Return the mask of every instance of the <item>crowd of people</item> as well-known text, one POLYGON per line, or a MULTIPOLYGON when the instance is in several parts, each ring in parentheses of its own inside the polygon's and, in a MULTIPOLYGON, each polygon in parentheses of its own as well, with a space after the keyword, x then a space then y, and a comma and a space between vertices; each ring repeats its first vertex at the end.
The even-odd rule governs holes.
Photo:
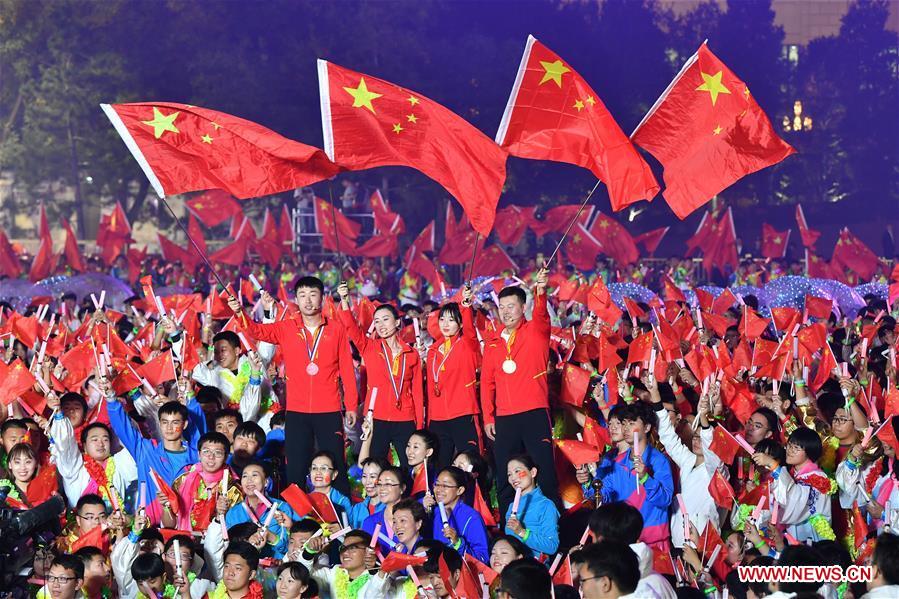
MULTIPOLYGON (((723 597, 872 598, 899 596, 899 500, 896 308, 874 294, 857 313, 845 314, 828 298, 807 297, 803 305, 766 310, 752 294, 683 293, 692 284, 689 260, 653 272, 636 266, 623 273, 603 262, 591 276, 536 258, 520 272, 457 288, 433 302, 426 283, 379 268, 374 260, 344 271, 336 260, 298 266, 287 259, 274 271, 253 263, 233 273, 227 288, 216 287, 208 269, 187 275, 179 266, 149 259, 133 296, 120 305, 106 305, 103 292, 41 300, 23 309, 2 303, 0 411, 0 595, 53 598, 377 598, 446 597, 514 599, 723 597), (746 580, 747 566, 837 566, 840 576, 746 580), (615 304, 605 282, 635 278, 659 295, 615 304), (162 286, 196 287, 197 293, 156 296, 162 286), (857 580, 844 575, 853 565, 870 566, 857 580)), ((111 273, 128 278, 123 258, 111 273)))

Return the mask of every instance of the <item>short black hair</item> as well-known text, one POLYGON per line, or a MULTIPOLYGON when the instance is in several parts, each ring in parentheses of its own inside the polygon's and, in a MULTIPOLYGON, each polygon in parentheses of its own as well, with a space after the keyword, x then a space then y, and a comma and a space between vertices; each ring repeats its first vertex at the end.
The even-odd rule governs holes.
POLYGON ((167 402, 160 407, 158 411, 158 415, 160 418, 165 415, 177 415, 181 417, 184 422, 185 426, 187 425, 189 414, 188 410, 185 405, 178 401, 173 401, 167 402))
POLYGON ((239 349, 241 345, 240 339, 236 332, 230 331, 222 331, 213 336, 213 344, 214 344, 220 341, 225 341, 230 344, 234 349, 239 349))
POLYGON ((527 295, 525 290, 518 286, 508 286, 501 290, 498 295, 498 300, 508 297, 515 297, 523 305, 527 302, 527 295))
POLYGON ((872 564, 878 566, 887 585, 899 585, 899 537, 895 534, 884 532, 877 537, 876 544, 873 554, 872 560, 872 564))
POLYGON ((376 313, 381 310, 386 310, 392 315, 395 320, 400 320, 400 315, 398 311, 394 306, 390 304, 385 303, 378 305, 372 314, 376 313))
POLYGON ((604 503, 591 514, 589 520, 589 527, 595 538, 604 540, 609 539, 628 544, 637 543, 643 530, 644 522, 641 512, 632 505, 622 502, 604 503))
POLYGON ((82 508, 87 505, 97 505, 102 506, 106 511, 106 505, 102 498, 97 494, 93 493, 89 493, 82 496, 76 503, 75 508, 76 513, 81 511, 82 508))
POLYGON ((622 595, 630 594, 635 591, 641 577, 640 566, 636 555, 629 545, 614 539, 604 539, 585 548, 581 553, 579 559, 594 577, 609 577, 622 595))
POLYGON ((234 438, 241 437, 246 437, 253 438, 256 442, 260 449, 267 439, 264 431, 260 425, 255 422, 250 421, 246 421, 240 423, 235 429, 233 433, 234 438))
MULTIPOLYGON (((778 566, 819 566, 824 563, 823 556, 814 548, 804 545, 790 545, 785 547, 778 561, 778 566)), ((802 593, 807 592, 814 593, 820 586, 821 582, 780 582, 778 585, 778 590, 785 593, 802 593)))
POLYGON ((303 518, 292 523, 290 530, 290 534, 301 533, 315 533, 321 529, 321 525, 313 519, 308 518, 303 518))
POLYGON ((799 427, 791 433, 788 440, 788 444, 792 443, 802 448, 810 461, 817 462, 823 452, 823 446, 820 437, 816 431, 806 427, 799 427))
POLYGON ((299 278, 294 285, 294 295, 301 288, 309 288, 316 289, 322 293, 324 293, 324 283, 317 277, 308 275, 299 278))
POLYGON ((196 394, 196 399, 200 404, 209 403, 217 403, 221 408, 222 396, 221 390, 214 386, 210 385, 200 386, 200 387, 196 394))
POLYGON ((502 540, 511 546, 515 553, 524 557, 530 557, 533 555, 531 550, 517 536, 504 534, 498 536, 491 541, 490 546, 491 553, 496 544, 502 540))
POLYGON ((177 534, 169 538, 164 544, 164 552, 167 552, 170 548, 174 546, 174 542, 177 540, 180 546, 188 548, 191 552, 192 555, 196 555, 196 548, 194 545, 194 541, 193 537, 187 534, 177 534))
POLYGON ((0 435, 4 434, 9 430, 15 428, 21 429, 27 431, 28 429, 28 425, 24 419, 9 419, 0 424, 0 435))
POLYGON ((81 548, 73 554, 75 556, 82 560, 85 565, 89 564, 92 559, 98 556, 105 558, 104 552, 94 546, 86 546, 81 548))
POLYGON ((458 551, 447 545, 439 544, 437 547, 427 550, 427 560, 423 566, 424 571, 433 574, 440 574, 439 560, 442 557, 450 572, 462 571, 463 561, 458 551))
POLYGON ((427 512, 421 503, 417 500, 413 498, 406 498, 401 500, 394 505, 392 510, 394 515, 401 510, 410 511, 415 521, 423 522, 427 522, 427 512))
POLYGON ((445 304, 440 308, 438 318, 448 315, 453 320, 461 326, 462 324, 462 314, 458 303, 454 302, 450 302, 445 304))
POLYGON ((138 583, 164 575, 165 571, 165 565, 160 555, 153 553, 142 553, 135 558, 131 565, 131 574, 134 581, 138 583))
POLYGON ((223 556, 223 562, 230 555, 236 555, 242 557, 247 563, 251 571, 257 571, 259 562, 259 551, 247 541, 232 541, 225 550, 223 556))
POLYGON ((230 443, 225 435, 216 431, 209 431, 200 437, 197 444, 197 452, 201 451, 204 445, 210 443, 223 445, 226 456, 230 451, 230 443))
POLYGON ((94 421, 83 428, 80 435, 81 444, 82 448, 87 438, 88 433, 92 430, 99 428, 105 431, 111 440, 113 437, 110 427, 104 423, 99 421, 94 421))
POLYGON ((254 522, 249 521, 236 524, 228 528, 228 538, 233 542, 242 540, 246 541, 259 531, 259 527, 254 522))
POLYGON ((74 392, 67 392, 60 397, 60 406, 66 403, 75 402, 79 404, 84 412, 87 413, 88 409, 88 405, 84 397, 80 393, 74 392))
POLYGON ((757 443, 754 449, 756 452, 760 452, 768 455, 775 459, 781 465, 785 463, 786 459, 786 453, 783 445, 771 438, 766 438, 757 443))
POLYGON ((500 577, 499 587, 516 599, 544 599, 551 596, 552 580, 546 567, 532 558, 522 558, 511 562, 504 568, 500 577))
POLYGON ((239 411, 239 410, 232 408, 225 408, 218 411, 213 415, 212 419, 213 429, 219 420, 226 418, 234 418, 238 422, 238 426, 244 422, 243 417, 239 411))
POLYGON ((830 425, 838 409, 845 408, 846 400, 841 393, 825 392, 819 395, 816 400, 816 406, 826 422, 830 425))
POLYGON ((252 458, 244 464, 240 469, 239 475, 242 476, 244 471, 249 467, 253 466, 261 468, 264 474, 267 478, 271 478, 273 470, 271 464, 263 460, 255 458, 252 458))
POLYGON ((70 554, 63 554, 54 558, 51 564, 51 568, 54 566, 59 566, 65 569, 73 571, 78 579, 84 579, 84 564, 82 560, 74 555, 70 554))
POLYGON ((318 596, 318 586, 316 581, 311 578, 309 570, 304 564, 294 561, 289 561, 281 564, 277 569, 277 575, 279 576, 285 571, 289 571, 290 576, 295 580, 301 582, 299 583, 307 588, 300 596, 301 598, 314 597, 318 596))
POLYGON ((780 427, 780 422, 778 417, 772 409, 766 407, 762 407, 755 410, 752 414, 758 414, 766 419, 769 429, 773 436, 775 436, 779 433, 780 427))

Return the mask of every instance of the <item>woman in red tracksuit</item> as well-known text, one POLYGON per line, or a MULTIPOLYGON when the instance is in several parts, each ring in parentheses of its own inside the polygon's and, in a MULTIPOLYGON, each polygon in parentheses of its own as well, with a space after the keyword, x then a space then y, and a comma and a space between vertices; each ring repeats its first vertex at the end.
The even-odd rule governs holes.
POLYGON ((455 302, 448 303, 441 307, 438 318, 439 333, 427 352, 426 371, 428 398, 428 427, 439 439, 438 464, 440 468, 450 465, 456 453, 469 449, 480 450, 478 422, 479 409, 477 377, 481 356, 480 347, 474 325, 471 304, 472 290, 466 286, 463 291, 462 308, 455 302))
POLYGON ((377 307, 373 316, 373 324, 378 337, 369 339, 355 320, 349 306, 347 285, 343 283, 337 287, 341 300, 340 319, 346 330, 347 337, 357 348, 365 363, 368 387, 364 406, 365 410, 371 410, 372 394, 377 390, 373 414, 372 438, 370 454, 375 457, 387 457, 390 443, 395 447, 403 468, 408 468, 405 450, 409 438, 414 431, 423 427, 424 415, 424 398, 421 360, 414 348, 400 340, 398 334, 402 326, 399 315, 393 306, 386 304, 377 307))

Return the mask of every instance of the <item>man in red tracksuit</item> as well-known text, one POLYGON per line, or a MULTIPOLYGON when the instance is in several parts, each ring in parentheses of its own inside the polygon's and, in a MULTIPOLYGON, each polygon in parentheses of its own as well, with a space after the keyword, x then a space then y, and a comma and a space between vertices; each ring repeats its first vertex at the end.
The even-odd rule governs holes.
POLYGON ((514 492, 507 479, 506 468, 510 457, 522 452, 529 454, 538 466, 538 483, 545 496, 558 503, 558 486, 553 458, 552 429, 549 411, 547 376, 551 324, 547 309, 546 287, 548 271, 544 268, 537 272, 532 320, 528 322, 523 315, 527 296, 521 287, 506 287, 499 294, 499 314, 504 327, 500 337, 485 344, 481 377, 481 401, 486 434, 494 443, 497 488, 501 514, 505 514, 514 497, 514 492))
MULTIPOLYGON (((299 279, 294 288, 300 315, 269 324, 260 324, 247 317, 235 298, 229 298, 229 305, 238 317, 239 326, 256 339, 280 345, 286 363, 287 405, 285 429, 285 447, 287 459, 287 481, 304 486, 313 453, 317 450, 327 450, 335 457, 334 486, 348 496, 349 490, 344 457, 344 419, 348 428, 356 424, 358 397, 355 375, 349 343, 343 325, 322 315, 323 282, 315 277, 307 276, 299 279), (343 402, 341 406, 341 387, 343 402)), ((268 312, 274 307, 274 299, 264 290, 262 294, 263 307, 268 312)))

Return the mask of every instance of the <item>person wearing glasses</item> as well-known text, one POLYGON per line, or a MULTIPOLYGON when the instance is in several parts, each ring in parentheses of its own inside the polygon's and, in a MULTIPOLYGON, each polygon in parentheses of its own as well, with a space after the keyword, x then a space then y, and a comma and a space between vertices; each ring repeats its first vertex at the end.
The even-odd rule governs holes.
MULTIPOLYGON (((230 451, 230 444, 224 434, 211 431, 202 436, 198 443, 199 462, 192 465, 187 472, 181 475, 174 481, 172 488, 178 495, 180 506, 163 509, 162 520, 163 526, 192 531, 205 531, 216 512, 217 493, 220 489, 222 479, 225 475, 226 461, 230 451)), ((228 502, 233 505, 239 501, 239 493, 229 488, 228 502)), ((165 505, 165 496, 159 493, 159 501, 165 505)))
POLYGON ((84 565, 80 559, 72 555, 60 555, 54 559, 46 578, 46 584, 38 593, 37 598, 42 599, 74 599, 82 596, 80 589, 83 584, 84 574, 84 565))
MULTIPOLYGON (((309 477, 312 492, 323 494, 328 497, 335 510, 335 515, 339 521, 343 520, 348 521, 348 515, 352 507, 352 503, 346 495, 332 485, 339 474, 336 469, 336 460, 329 450, 322 450, 314 454, 309 470, 309 477)), ((337 523, 331 523, 334 527, 331 532, 336 532, 344 526, 337 523)))
POLYGON ((227 528, 243 523, 252 522, 260 527, 267 522, 266 544, 262 551, 263 557, 273 557, 277 559, 283 559, 289 548, 290 531, 294 523, 301 519, 286 502, 280 502, 269 520, 269 516, 275 501, 266 492, 270 485, 270 470, 267 463, 254 459, 244 467, 239 480, 229 486, 228 496, 217 495, 217 508, 219 515, 224 514, 225 524, 227 528), (231 494, 237 494, 237 502, 232 504, 231 494), (241 501, 237 482, 244 495, 241 501))
MULTIPOLYGON (((371 537, 366 531, 352 530, 343 537, 343 543, 339 549, 340 564, 330 567, 319 567, 311 570, 312 577, 319 587, 320 596, 335 599, 361 599, 387 597, 390 587, 390 580, 384 572, 380 571, 374 573, 377 566, 375 551, 371 548, 371 537)), ((302 558, 301 563, 310 567, 302 558)))
POLYGON ((57 537, 56 542, 57 548, 64 553, 71 552, 71 548, 78 540, 98 527, 107 523, 108 515, 106 505, 102 498, 94 494, 90 494, 80 497, 74 509, 75 516, 74 521, 65 527, 61 535, 57 537))
POLYGON ((603 540, 589 546, 579 553, 579 561, 578 572, 580 592, 583 599, 637 599, 647 595, 639 595, 635 592, 640 580, 640 569, 636 555, 623 543, 611 540, 603 540))
POLYGON ((178 534, 176 530, 174 534, 168 536, 163 551, 162 556, 166 574, 166 579, 173 582, 179 579, 179 556, 181 565, 180 574, 184 578, 190 594, 193 599, 202 599, 206 593, 211 592, 215 587, 215 583, 199 575, 203 568, 203 560, 196 554, 193 537, 185 534, 178 534), (175 540, 178 540, 178 548, 180 555, 176 554, 175 540))
POLYGON ((779 504, 779 523, 787 526, 787 532, 801 543, 810 540, 835 540, 831 519, 831 497, 837 490, 837 482, 828 477, 816 462, 822 456, 822 443, 817 431, 800 426, 791 434, 786 445, 786 466, 767 454, 756 452, 752 458, 755 463, 771 470, 771 483, 772 499, 779 504))
POLYGON ((476 510, 465 503, 462 498, 472 489, 471 478, 459 468, 449 466, 438 472, 433 488, 438 507, 433 513, 433 538, 451 547, 461 555, 470 554, 480 561, 486 563, 488 559, 488 541, 486 528, 482 517, 476 510), (446 520, 442 519, 446 514, 446 520))
POLYGON ((372 536, 380 524, 380 531, 377 541, 380 548, 385 553, 391 551, 399 542, 394 533, 393 525, 394 513, 394 506, 403 499, 407 487, 406 478, 402 469, 390 465, 382 471, 378 480, 378 494, 380 502, 384 505, 384 509, 366 518, 363 524, 363 530, 372 536))

